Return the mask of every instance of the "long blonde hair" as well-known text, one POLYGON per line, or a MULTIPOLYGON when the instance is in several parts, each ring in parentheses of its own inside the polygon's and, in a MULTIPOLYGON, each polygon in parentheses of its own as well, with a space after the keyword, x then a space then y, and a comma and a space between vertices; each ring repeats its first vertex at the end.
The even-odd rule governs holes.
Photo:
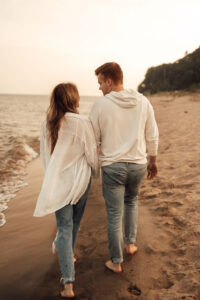
POLYGON ((51 154, 52 154, 56 144, 58 138, 58 134, 60 127, 61 121, 66 112, 78 113, 78 109, 77 109, 79 102, 80 97, 79 96, 78 90, 75 84, 69 83, 63 83, 59 84, 53 89, 50 100, 50 104, 47 111, 47 118, 46 116, 47 124, 48 134, 51 147, 51 154))

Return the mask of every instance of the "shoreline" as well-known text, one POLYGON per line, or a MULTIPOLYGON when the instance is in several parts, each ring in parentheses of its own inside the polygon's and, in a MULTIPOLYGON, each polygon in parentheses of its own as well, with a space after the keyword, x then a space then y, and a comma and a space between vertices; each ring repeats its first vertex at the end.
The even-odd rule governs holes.
POLYGON ((53 215, 38 219, 33 217, 33 212, 43 177, 43 173, 39 158, 36 158, 27 165, 27 180, 29 184, 17 193, 16 197, 10 201, 6 214, 7 221, 4 226, 1 227, 1 233, 0 237, 1 243, 1 249, 0 264, 1 268, 0 277, 1 288, 0 286, 1 295, 4 295, 4 299, 29 299, 33 289, 39 284, 39 280, 48 269, 53 262, 53 258, 51 254, 51 241, 56 231, 55 226, 55 221, 53 215))

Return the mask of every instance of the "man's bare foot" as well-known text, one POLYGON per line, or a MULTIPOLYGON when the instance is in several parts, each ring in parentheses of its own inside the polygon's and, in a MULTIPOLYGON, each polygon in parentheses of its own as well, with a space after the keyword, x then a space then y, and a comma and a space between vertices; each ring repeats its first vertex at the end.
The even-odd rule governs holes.
POLYGON ((126 253, 132 255, 138 251, 138 247, 134 244, 125 244, 125 247, 126 253))
POLYGON ((71 283, 66 284, 64 286, 64 290, 59 294, 63 297, 68 298, 74 298, 75 296, 73 290, 73 284, 71 283))
POLYGON ((114 263, 110 260, 106 262, 105 265, 108 269, 116 273, 120 273, 122 272, 122 268, 120 263, 114 263))

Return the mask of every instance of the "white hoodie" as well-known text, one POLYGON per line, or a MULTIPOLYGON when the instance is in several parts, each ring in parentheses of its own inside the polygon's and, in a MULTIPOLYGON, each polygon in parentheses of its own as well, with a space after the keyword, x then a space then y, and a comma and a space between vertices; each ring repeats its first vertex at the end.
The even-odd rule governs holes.
POLYGON ((103 166, 111 164, 115 162, 130 162, 139 164, 143 164, 147 162, 147 153, 152 156, 156 156, 158 147, 158 137, 159 137, 157 125, 155 120, 154 113, 152 106, 146 97, 139 93, 130 89, 119 91, 118 93, 113 91, 98 99, 96 101, 90 113, 89 117, 92 123, 97 142, 100 146, 100 153, 99 158, 103 166))

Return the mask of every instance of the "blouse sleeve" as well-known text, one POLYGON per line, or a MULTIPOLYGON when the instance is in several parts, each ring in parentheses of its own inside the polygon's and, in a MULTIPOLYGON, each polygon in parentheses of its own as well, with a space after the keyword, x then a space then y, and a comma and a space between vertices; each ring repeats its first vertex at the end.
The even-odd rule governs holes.
POLYGON ((42 124, 40 134, 40 157, 44 171, 46 171, 47 165, 50 158, 50 150, 47 144, 46 127, 46 122, 45 120, 42 124))
POLYGON ((91 122, 88 120, 86 121, 85 138, 84 145, 85 149, 85 153, 88 164, 91 166, 92 170, 92 175, 97 178, 98 176, 99 178, 99 166, 97 150, 97 146, 95 137, 91 122))

